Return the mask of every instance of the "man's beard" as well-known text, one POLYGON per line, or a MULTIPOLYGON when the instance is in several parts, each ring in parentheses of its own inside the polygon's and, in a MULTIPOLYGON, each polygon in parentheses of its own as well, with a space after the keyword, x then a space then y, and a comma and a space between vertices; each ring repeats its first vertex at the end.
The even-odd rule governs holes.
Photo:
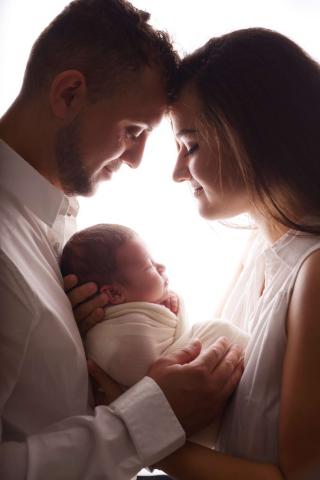
POLYGON ((76 118, 71 124, 59 130, 56 135, 55 142, 55 155, 57 164, 59 179, 65 194, 70 195, 82 195, 86 196, 92 194, 94 190, 94 183, 86 170, 81 153, 80 128, 80 121, 76 118))

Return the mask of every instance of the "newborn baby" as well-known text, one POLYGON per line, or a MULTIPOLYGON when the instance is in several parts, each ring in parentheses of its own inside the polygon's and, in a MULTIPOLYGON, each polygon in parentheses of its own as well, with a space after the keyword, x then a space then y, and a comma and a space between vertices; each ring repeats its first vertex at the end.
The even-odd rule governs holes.
MULTIPOLYGON (((94 326, 87 334, 84 340, 87 356, 91 358, 115 380, 124 387, 130 387, 146 375, 150 367, 161 355, 165 355, 185 346, 195 339, 199 339, 204 350, 222 336, 226 336, 232 343, 236 343, 245 348, 249 338, 247 334, 228 322, 210 321, 187 326, 181 302, 176 294, 168 289, 168 279, 163 265, 154 261, 143 242, 136 232, 125 226, 110 224, 99 224, 76 233, 65 246, 61 260, 61 269, 63 276, 72 273, 78 275, 79 283, 94 282, 98 285, 99 291, 105 293, 109 299, 105 311, 104 321, 94 326)), ((191 439, 207 446, 213 446, 217 427, 216 423, 215 428, 211 426, 191 439)))

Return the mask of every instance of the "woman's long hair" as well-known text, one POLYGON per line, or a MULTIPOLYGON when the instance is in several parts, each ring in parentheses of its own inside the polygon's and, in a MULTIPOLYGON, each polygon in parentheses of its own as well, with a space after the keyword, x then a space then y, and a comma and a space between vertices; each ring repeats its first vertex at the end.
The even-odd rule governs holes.
POLYGON ((204 116, 208 129, 214 127, 220 142, 233 152, 232 159, 236 171, 241 172, 245 186, 250 194, 254 205, 265 215, 288 227, 302 231, 320 234, 320 66, 296 44, 281 34, 265 29, 254 28, 237 31, 209 40, 203 47, 182 59, 172 97, 173 104, 185 87, 193 88, 201 102, 204 116))

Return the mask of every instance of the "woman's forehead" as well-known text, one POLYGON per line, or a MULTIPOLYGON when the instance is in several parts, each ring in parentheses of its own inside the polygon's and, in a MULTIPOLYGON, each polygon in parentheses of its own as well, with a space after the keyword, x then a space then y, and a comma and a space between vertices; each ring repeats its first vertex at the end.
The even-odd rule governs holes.
POLYGON ((174 133, 177 137, 187 134, 195 133, 194 132, 196 129, 197 120, 202 114, 200 101, 194 90, 187 89, 183 91, 174 104, 170 107, 170 111, 169 113, 170 119, 174 133))

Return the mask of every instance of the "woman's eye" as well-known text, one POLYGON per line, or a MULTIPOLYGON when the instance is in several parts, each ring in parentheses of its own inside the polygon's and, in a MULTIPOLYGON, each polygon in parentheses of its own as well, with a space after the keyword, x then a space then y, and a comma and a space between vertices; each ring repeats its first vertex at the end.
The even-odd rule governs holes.
POLYGON ((185 155, 185 156, 189 156, 193 154, 199 147, 199 145, 195 143, 196 144, 191 145, 188 149, 187 147, 187 151, 185 155))

